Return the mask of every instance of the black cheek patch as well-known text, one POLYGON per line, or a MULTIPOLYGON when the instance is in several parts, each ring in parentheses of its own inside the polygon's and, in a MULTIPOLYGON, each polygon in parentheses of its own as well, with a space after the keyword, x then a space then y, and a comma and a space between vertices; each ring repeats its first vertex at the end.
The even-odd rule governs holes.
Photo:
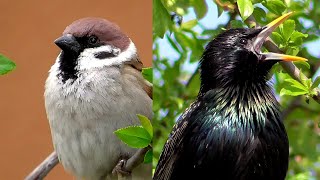
POLYGON ((99 52, 95 54, 95 58, 102 59, 104 59, 113 57, 117 56, 112 52, 108 52, 102 51, 104 52, 99 52))

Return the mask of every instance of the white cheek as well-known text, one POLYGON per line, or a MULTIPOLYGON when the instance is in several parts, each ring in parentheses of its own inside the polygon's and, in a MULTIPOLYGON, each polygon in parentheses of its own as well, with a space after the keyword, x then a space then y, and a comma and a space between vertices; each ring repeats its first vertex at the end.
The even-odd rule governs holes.
POLYGON ((107 45, 99 47, 93 48, 88 48, 86 49, 79 55, 78 60, 78 64, 76 68, 78 70, 86 70, 95 68, 99 68, 107 66, 114 66, 124 64, 122 63, 128 62, 134 59, 138 58, 137 51, 135 46, 133 42, 131 42, 127 49, 121 52, 120 48, 115 50, 120 52, 119 53, 118 56, 104 59, 99 59, 95 57, 95 53, 96 54, 100 52, 115 52, 115 51, 114 47, 107 45))

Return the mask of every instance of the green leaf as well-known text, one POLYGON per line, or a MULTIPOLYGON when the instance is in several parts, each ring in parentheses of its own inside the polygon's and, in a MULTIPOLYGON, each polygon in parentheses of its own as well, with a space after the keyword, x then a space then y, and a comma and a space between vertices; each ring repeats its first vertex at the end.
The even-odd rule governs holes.
POLYGON ((312 84, 311 89, 313 89, 319 86, 320 82, 320 76, 318 76, 314 81, 312 84))
POLYGON ((154 35, 159 37, 162 38, 167 30, 171 30, 172 26, 171 16, 170 15, 167 10, 163 5, 161 1, 162 0, 153 0, 153 29, 154 35), (159 18, 160 17, 162 18, 159 18))
POLYGON ((136 148, 143 148, 149 145, 150 144, 152 139, 151 138, 149 134, 143 127, 139 126, 130 126, 128 127, 119 129, 114 132, 119 139, 120 139, 126 144, 131 147, 136 148))
POLYGON ((175 102, 175 103, 180 110, 183 106, 184 102, 184 100, 182 99, 177 97, 171 96, 170 95, 170 100, 174 102, 175 102))
POLYGON ((171 37, 167 34, 166 35, 166 39, 167 39, 171 46, 176 52, 181 53, 178 47, 171 37))
POLYGON ((199 72, 196 72, 196 74, 190 78, 186 87, 185 92, 187 96, 196 97, 198 94, 198 89, 200 89, 200 76, 199 72))
POLYGON ((174 34, 177 41, 181 46, 181 49, 182 47, 185 51, 187 47, 192 47, 191 45, 193 44, 191 39, 184 33, 180 32, 175 32, 174 34))
POLYGON ((294 20, 290 20, 290 19, 286 21, 283 24, 283 28, 281 28, 283 36, 285 38, 285 42, 286 40, 287 42, 293 33, 295 29, 295 22, 294 20))
POLYGON ((239 20, 232 20, 231 23, 231 27, 234 28, 242 28, 243 26, 243 22, 239 20))
POLYGON ((266 20, 266 13, 262 8, 256 7, 255 6, 253 13, 253 15, 257 22, 260 23, 264 24, 266 20))
MULTIPOLYGON (((182 16, 186 14, 187 12, 188 14, 188 7, 190 7, 190 0, 185 1, 175 0, 161 0, 162 3, 167 10, 169 12, 173 12, 180 16, 182 16)), ((157 17, 160 18, 162 17, 157 17)))
POLYGON ((290 79, 286 79, 283 81, 291 83, 291 87, 292 86, 298 89, 302 90, 306 92, 308 92, 308 88, 304 86, 304 85, 297 81, 291 78, 290 79))
POLYGON ((144 163, 151 163, 152 161, 153 156, 153 152, 150 148, 150 150, 148 150, 144 157, 144 163))
POLYGON ((290 46, 292 47, 288 47, 287 51, 286 49, 286 54, 292 55, 295 56, 299 53, 300 50, 299 47, 295 46, 290 46))
POLYGON ((266 1, 263 1, 262 4, 271 12, 278 15, 282 15, 282 12, 286 9, 286 5, 280 0, 270 0, 266 1))
POLYGON ((295 90, 293 91, 288 89, 282 88, 280 92, 280 96, 287 95, 293 96, 297 96, 307 94, 307 92, 303 91, 299 90, 301 91, 295 90))
POLYGON ((309 89, 306 84, 301 84, 301 83, 291 78, 288 78, 284 79, 284 81, 289 83, 282 88, 280 92, 280 96, 286 95, 295 96, 307 94, 309 93, 309 89))
POLYGON ((308 36, 308 34, 304 34, 300 32, 296 31, 294 31, 291 36, 290 38, 290 42, 295 44, 296 45, 301 45, 303 42, 303 38, 307 38, 308 36))
POLYGON ((142 126, 149 134, 152 140, 153 136, 153 128, 151 122, 147 117, 140 114, 137 114, 138 117, 140 121, 142 126))
POLYGON ((261 3, 263 0, 253 0, 253 4, 261 3))
POLYGON ((198 20, 202 19, 206 14, 208 10, 208 8, 205 0, 193 0, 192 3, 196 16, 198 20))
POLYGON ((283 43, 283 39, 281 35, 277 32, 272 32, 272 38, 277 45, 281 45, 279 44, 283 43))
POLYGON ((145 79, 152 83, 153 81, 153 68, 151 67, 147 67, 149 68, 142 68, 142 74, 145 79))
POLYGON ((193 19, 195 20, 191 20, 187 22, 181 24, 181 28, 184 29, 191 29, 195 26, 196 26, 198 22, 197 19, 193 19))
POLYGON ((15 69, 16 66, 14 62, 13 62, 8 58, 0 54, 0 75, 2 75, 6 74, 14 69, 15 69))
POLYGON ((308 88, 308 89, 311 88, 312 81, 311 78, 307 78, 303 73, 301 69, 300 70, 299 77, 300 77, 302 84, 308 88))
POLYGON ((245 20, 252 14, 254 9, 252 4, 251 0, 237 0, 237 2, 240 14, 243 20, 245 20))
POLYGON ((218 13, 218 17, 216 18, 218 18, 223 14, 224 10, 221 6, 217 6, 218 13))
POLYGON ((300 64, 304 66, 309 69, 310 69, 310 64, 308 62, 304 61, 298 61, 294 62, 295 65, 299 65, 300 64))

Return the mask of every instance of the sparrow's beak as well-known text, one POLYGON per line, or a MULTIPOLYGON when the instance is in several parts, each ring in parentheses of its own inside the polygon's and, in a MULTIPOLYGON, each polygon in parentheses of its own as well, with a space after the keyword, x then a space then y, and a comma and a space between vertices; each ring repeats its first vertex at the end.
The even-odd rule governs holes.
POLYGON ((66 52, 73 52, 78 53, 80 50, 81 49, 81 45, 79 44, 74 36, 70 34, 65 34, 67 35, 64 35, 55 40, 54 43, 62 50, 66 52))
POLYGON ((307 59, 300 57, 287 55, 275 53, 261 53, 261 48, 266 39, 273 31, 273 30, 277 27, 287 19, 288 19, 292 12, 288 12, 290 13, 285 14, 278 18, 273 21, 264 27, 261 29, 263 29, 255 38, 253 44, 253 48, 255 52, 259 54, 261 60, 273 60, 292 61, 307 61, 307 59))

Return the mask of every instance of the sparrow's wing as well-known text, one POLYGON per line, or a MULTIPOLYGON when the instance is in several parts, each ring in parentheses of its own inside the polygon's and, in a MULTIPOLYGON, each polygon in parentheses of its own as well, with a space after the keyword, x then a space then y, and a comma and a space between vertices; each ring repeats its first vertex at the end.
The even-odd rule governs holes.
POLYGON ((138 59, 131 61, 126 64, 124 70, 124 72, 132 75, 136 77, 139 83, 139 84, 149 97, 152 99, 153 87, 152 83, 151 83, 142 77, 141 73, 143 65, 141 61, 138 59))
POLYGON ((153 179, 156 180, 165 180, 170 179, 172 172, 174 168, 174 164, 178 157, 179 157, 179 153, 183 148, 183 143, 182 145, 184 135, 186 132, 186 128, 190 122, 188 121, 190 117, 196 108, 197 109, 201 104, 201 102, 197 101, 195 101, 195 102, 191 104, 189 108, 181 115, 177 123, 174 127, 166 143, 162 152, 157 166, 154 175, 153 179))

